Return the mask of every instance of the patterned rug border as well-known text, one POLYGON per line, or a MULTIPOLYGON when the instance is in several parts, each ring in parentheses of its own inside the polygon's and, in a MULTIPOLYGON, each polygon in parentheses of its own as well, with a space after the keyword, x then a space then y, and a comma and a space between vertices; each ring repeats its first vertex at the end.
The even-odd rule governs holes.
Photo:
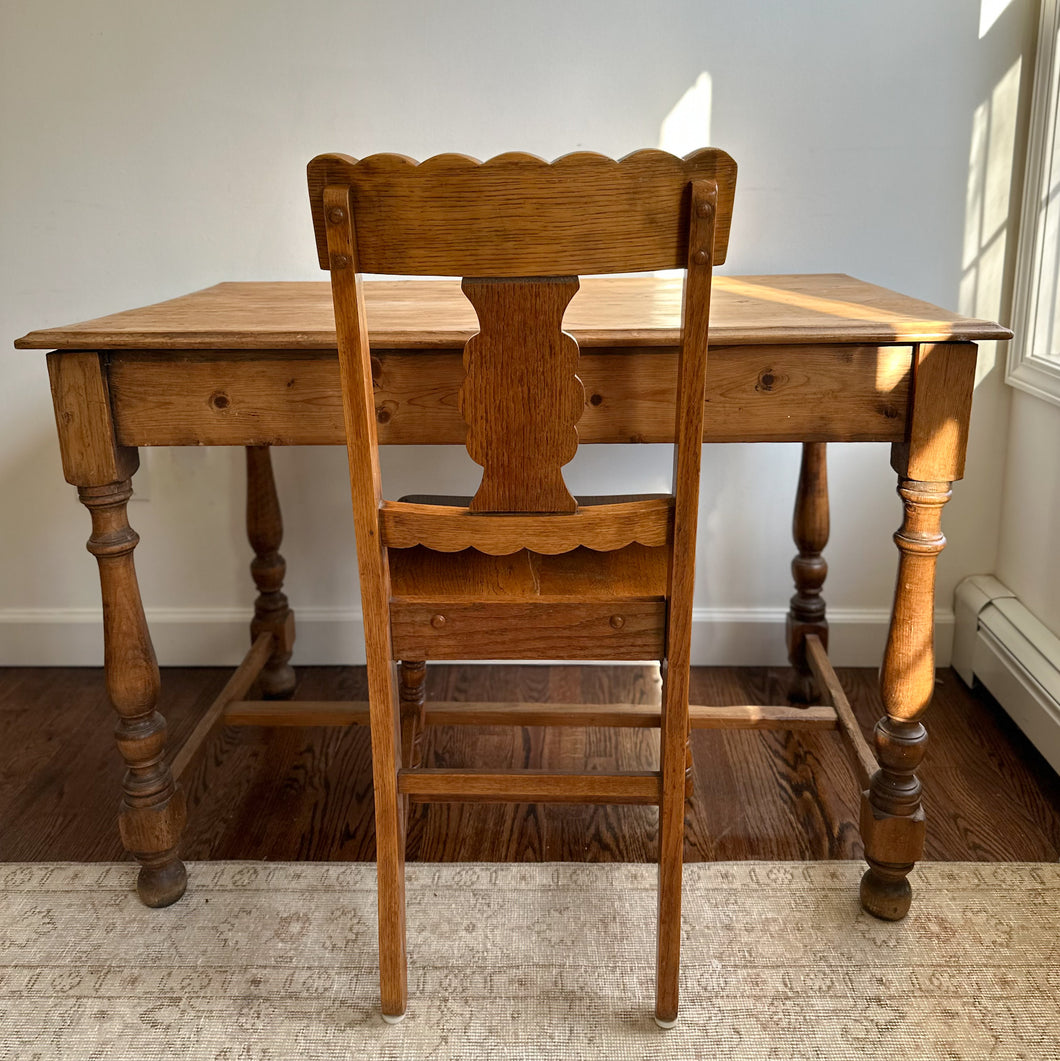
MULTIPOLYGON (((575 887, 621 880, 622 886, 655 890, 657 869, 655 863, 580 863, 558 862, 522 863, 416 862, 406 863, 407 881, 426 885, 441 879, 465 887, 575 887), (540 878, 545 869, 549 875, 545 881, 540 878)), ((188 862, 189 891, 197 887, 237 891, 272 890, 276 887, 347 890, 351 888, 375 892, 374 862, 272 862, 235 860, 188 862)), ((866 865, 858 859, 814 862, 779 862, 757 861, 685 863, 684 870, 685 886, 705 883, 717 888, 773 887, 788 888, 798 881, 817 888, 848 889, 855 869, 859 878, 866 865)), ((0 891, 61 891, 86 888, 131 889, 135 884, 137 865, 131 862, 70 862, 0 863, 0 891)), ((1009 887, 1030 881, 1043 888, 1060 888, 1060 863, 924 862, 918 863, 910 879, 926 887, 938 885, 976 890, 990 886, 1009 887)))
POLYGON ((921 863, 914 872, 914 910, 899 924, 880 922, 860 910, 856 893, 864 862, 750 862, 686 864, 681 1020, 665 1034, 652 1024, 656 867, 652 864, 408 863, 410 1018, 394 1028, 378 1019, 374 863, 199 862, 189 864, 189 890, 181 903, 149 911, 135 898, 135 863, 0 863, 0 1061, 262 1061, 370 1058, 392 1061, 501 1057, 515 1061, 695 1061, 715 1058, 739 1061, 1058 1061, 1060 1054, 1060 865, 1051 863, 921 863))

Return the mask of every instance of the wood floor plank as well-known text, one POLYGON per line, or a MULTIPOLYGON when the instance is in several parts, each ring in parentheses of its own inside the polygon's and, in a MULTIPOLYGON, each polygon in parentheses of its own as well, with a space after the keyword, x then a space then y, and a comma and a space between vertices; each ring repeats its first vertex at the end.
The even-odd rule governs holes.
MULTIPOLYGON (((367 728, 240 727, 223 730, 184 781, 189 796, 189 823, 182 854, 187 858, 363 860, 374 857, 370 747, 367 728)), ((115 821, 122 765, 112 743, 113 722, 99 669, 0 669, 0 860, 107 860, 122 856, 115 821)), ((704 730, 692 733, 695 791, 687 812, 687 860, 860 858, 857 825, 859 794, 856 778, 838 733, 704 730)), ((986 693, 969 693, 952 671, 941 671, 927 725, 931 737, 922 772, 928 821, 926 858, 944 860, 1056 860, 1060 855, 1060 779, 986 693)), ((656 856, 656 810, 649 806, 433 805, 410 808, 409 859, 448 860, 653 860, 656 856)), ((439 727, 426 733, 425 766, 615 771, 658 768, 657 730, 439 727)), ((430 666, 427 695, 438 700, 514 700, 658 703, 660 685, 657 667, 430 666)), ((758 668, 696 668, 690 696, 696 703, 782 703, 788 672, 758 668)), ((179 745, 232 672, 213 668, 166 668, 160 706, 179 745)), ((364 699, 364 668, 314 667, 300 670, 297 699, 364 699)), ((881 711, 874 670, 842 669, 838 672, 866 736, 881 711)))

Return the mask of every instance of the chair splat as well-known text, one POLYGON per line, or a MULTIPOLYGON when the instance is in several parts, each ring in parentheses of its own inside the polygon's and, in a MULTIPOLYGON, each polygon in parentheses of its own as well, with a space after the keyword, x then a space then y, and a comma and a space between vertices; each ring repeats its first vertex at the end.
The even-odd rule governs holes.
POLYGON ((574 458, 578 445, 577 423, 584 410, 586 392, 577 374, 578 342, 562 329, 563 313, 580 286, 577 277, 509 279, 464 279, 461 287, 478 314, 480 331, 467 342, 464 353, 465 380, 460 393, 460 409, 468 428, 466 447, 473 460, 484 468, 481 483, 468 508, 477 513, 573 513, 578 505, 565 484, 560 468, 574 458))

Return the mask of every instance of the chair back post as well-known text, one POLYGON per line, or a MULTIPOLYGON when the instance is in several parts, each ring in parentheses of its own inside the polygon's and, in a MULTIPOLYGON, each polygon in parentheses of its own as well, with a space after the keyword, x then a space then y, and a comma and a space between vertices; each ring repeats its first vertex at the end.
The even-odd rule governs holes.
POLYGON ((718 196, 717 183, 710 180, 693 180, 691 184, 691 202, 688 249, 682 308, 682 343, 679 359, 675 413, 672 488, 675 500, 673 557, 670 580, 670 625, 675 634, 680 632, 683 647, 671 639, 667 658, 687 672, 688 639, 683 632, 686 628, 690 634, 703 438, 710 302, 718 196))
POLYGON ((337 338, 339 365, 346 425, 355 531, 361 577, 366 638, 383 638, 380 648, 389 653, 388 615, 389 579, 386 551, 381 543, 378 526, 382 492, 374 402, 371 361, 361 276, 357 267, 356 239, 348 187, 330 186, 323 191, 337 338))
POLYGON ((676 399, 673 464, 674 521, 669 573, 664 692, 661 714, 661 786, 660 817, 659 930, 657 938, 657 1018, 667 1023, 677 1018, 680 953, 681 868, 683 863, 686 774, 690 767, 689 678, 692 609, 708 339, 709 308, 719 187, 713 179, 691 181, 689 234, 682 314, 683 326, 676 399))
POLYGON ((395 666, 392 661, 389 603, 391 589, 388 556, 379 531, 379 510, 382 496, 369 343, 349 186, 336 185, 323 188, 323 209, 336 324, 339 363, 347 436, 350 476, 367 664, 375 797, 382 1007, 385 1013, 404 1013, 407 996, 407 972, 405 930, 403 807, 398 791, 398 772, 402 768, 400 723, 395 666), (378 764, 390 764, 384 772, 378 764))

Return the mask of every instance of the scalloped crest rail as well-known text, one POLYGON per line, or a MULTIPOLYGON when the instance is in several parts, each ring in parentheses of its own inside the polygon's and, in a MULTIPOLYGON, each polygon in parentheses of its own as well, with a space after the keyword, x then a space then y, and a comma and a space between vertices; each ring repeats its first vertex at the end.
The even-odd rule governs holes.
POLYGON ((692 180, 715 181, 719 189, 713 263, 722 264, 726 257, 737 165, 725 151, 706 147, 681 159, 660 150, 639 150, 618 161, 588 151, 570 154, 550 163, 529 154, 508 153, 483 162, 458 154, 440 155, 418 164, 402 155, 378 154, 359 160, 337 154, 318 155, 307 168, 320 266, 328 269, 328 250, 322 205, 325 186, 348 186, 356 219, 358 268, 365 273, 496 277, 580 275, 682 268, 686 265, 689 223, 688 188, 692 180))

